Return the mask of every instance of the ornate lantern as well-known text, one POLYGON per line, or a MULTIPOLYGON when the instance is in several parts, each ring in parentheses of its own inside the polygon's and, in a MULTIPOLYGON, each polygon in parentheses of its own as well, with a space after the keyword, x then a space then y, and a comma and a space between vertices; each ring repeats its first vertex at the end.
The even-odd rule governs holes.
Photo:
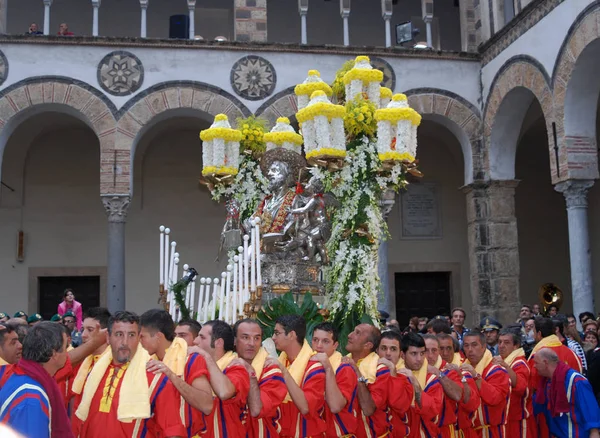
POLYGON ((278 148, 288 149, 289 150, 301 154, 301 146, 303 142, 303 139, 301 135, 295 132, 294 128, 290 124, 289 118, 281 117, 277 119, 276 124, 269 133, 264 133, 264 139, 266 143, 266 149, 267 151, 278 148))
POLYGON ((421 121, 421 116, 413 109, 408 106, 407 97, 403 94, 396 94, 386 108, 379 109, 375 113, 375 118, 377 121, 377 147, 379 158, 383 163, 390 162, 405 162, 412 163, 415 159, 417 147, 417 141, 416 137, 417 129, 421 121))
POLYGON ((239 157, 240 141, 242 137, 242 133, 238 130, 233 129, 229 123, 228 118, 225 114, 217 114, 210 128, 200 132, 200 137, 203 142, 203 166, 202 175, 207 178, 212 179, 218 179, 237 175, 239 168, 239 157))
POLYGON ((381 87, 380 90, 380 108, 385 108, 391 102, 392 96, 393 94, 391 89, 386 87, 381 87))
POLYGON ((302 132, 304 139, 305 153, 307 161, 311 164, 316 164, 324 166, 328 166, 328 162, 338 162, 346 157, 346 147, 344 127, 344 118, 346 111, 345 107, 340 105, 336 105, 330 102, 325 92, 321 90, 316 90, 312 95, 308 105, 297 113, 297 119, 302 125, 302 132))
POLYGON ((346 103, 360 95, 364 96, 374 104, 378 109, 380 106, 380 84, 383 80, 383 72, 372 67, 368 56, 357 56, 355 60, 355 64, 353 68, 346 73, 343 78, 346 92, 346 103))
POLYGON ((320 90, 324 92, 328 96, 332 96, 332 90, 330 86, 321 79, 319 70, 309 70, 308 76, 302 84, 297 84, 294 90, 297 97, 298 105, 298 109, 300 110, 304 108, 308 105, 310 98, 315 91, 320 90))

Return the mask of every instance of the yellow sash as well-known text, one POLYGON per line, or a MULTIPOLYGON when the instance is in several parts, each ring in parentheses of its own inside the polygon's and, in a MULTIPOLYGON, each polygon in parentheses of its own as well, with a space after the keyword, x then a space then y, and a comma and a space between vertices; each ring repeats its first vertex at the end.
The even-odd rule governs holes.
POLYGON ((1 357, 0 358, 0 366, 3 366, 8 365, 10 364, 1 357))
POLYGON ((187 352, 188 346, 186 342, 182 338, 176 337, 173 341, 170 347, 165 351, 165 355, 162 362, 178 376, 183 376, 187 359, 187 352))
MULTIPOLYGON (((483 372, 491 362, 493 358, 493 357, 490 351, 486 348, 485 352, 482 358, 479 363, 475 366, 475 370, 478 374, 483 376, 483 372)), ((464 363, 471 365, 470 361, 467 359, 464 363)))
POLYGON ((435 364, 434 365, 435 368, 439 370, 441 367, 443 360, 439 354, 435 364))
POLYGON ((511 367, 516 358, 523 356, 525 356, 525 353, 523 348, 519 348, 507 356, 504 360, 511 367))
POLYGON ((453 357, 452 364, 459 366, 461 366, 463 361, 462 360, 462 355, 461 357, 460 353, 456 352, 453 357))
MULTIPOLYGON (((81 394, 82 391, 87 378, 94 364, 95 355, 88 355, 84 360, 81 365, 73 382, 72 391, 77 394, 81 394)), ((96 357, 96 361, 105 354, 111 349, 107 347, 104 352, 100 355, 96 357)))
POLYGON ((227 351, 216 363, 217 365, 221 371, 224 371, 237 356, 233 351, 227 351))
POLYGON ((403 368, 405 368, 405 363, 403 359, 401 358, 400 357, 396 365, 396 369, 397 371, 403 368))
POLYGON ((342 357, 341 353, 335 351, 329 358, 330 363, 335 373, 341 364, 342 357))
POLYGON ((425 357, 422 367, 418 370, 411 370, 413 375, 417 380, 422 390, 425 390, 426 385, 427 381, 427 376, 428 362, 426 358, 425 357))
MULTIPOLYGON (((117 408, 117 417, 120 422, 131 423, 133 420, 150 418, 151 414, 149 385, 146 372, 146 364, 150 358, 146 350, 139 345, 137 350, 130 362, 124 376, 119 395, 119 404, 117 408)), ((95 365, 89 375, 86 383, 83 389, 83 394, 81 402, 76 412, 77 417, 83 421, 87 419, 93 396, 96 392, 105 374, 113 359, 111 348, 108 348, 95 365)))
MULTIPOLYGON (((289 373, 299 387, 302 387, 303 380, 307 365, 310 359, 314 354, 312 349, 305 339, 303 346, 298 355, 289 367, 287 367, 289 373)), ((280 362, 285 365, 288 361, 288 357, 286 353, 282 352, 279 357, 280 362)), ((288 392, 283 403, 291 402, 292 400, 288 392)))
POLYGON ((265 362, 268 357, 268 353, 265 349, 261 347, 252 362, 252 366, 256 374, 257 378, 259 381, 261 377, 263 372, 265 362))
POLYGON ((369 384, 374 383, 376 379, 377 371, 379 356, 374 351, 364 358, 358 361, 357 365, 363 377, 367 378, 369 384))
POLYGON ((559 339, 556 335, 551 335, 549 336, 544 338, 539 342, 535 345, 531 353, 530 358, 538 351, 542 348, 551 347, 557 347, 562 345, 562 344, 559 339))

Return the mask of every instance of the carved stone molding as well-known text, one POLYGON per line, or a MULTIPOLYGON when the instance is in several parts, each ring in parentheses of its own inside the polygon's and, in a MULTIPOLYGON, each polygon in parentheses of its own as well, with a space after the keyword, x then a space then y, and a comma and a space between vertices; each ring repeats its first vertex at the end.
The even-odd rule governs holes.
POLYGON ((107 195, 101 197, 104 206, 108 217, 108 222, 118 223, 122 223, 126 222, 126 218, 128 209, 130 202, 130 195, 107 195))
POLYGON ((588 204, 587 195, 589 189, 593 186, 594 182, 593 180, 568 180, 555 185, 555 190, 562 193, 566 200, 567 208, 587 208, 588 204))

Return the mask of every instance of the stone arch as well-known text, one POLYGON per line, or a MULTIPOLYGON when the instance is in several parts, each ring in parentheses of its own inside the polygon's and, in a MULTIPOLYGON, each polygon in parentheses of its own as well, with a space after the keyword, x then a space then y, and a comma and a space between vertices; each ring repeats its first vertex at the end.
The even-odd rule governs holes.
POLYGON ((419 88, 406 91, 410 106, 425 117, 443 125, 453 133, 460 143, 463 152, 465 184, 469 184, 475 179, 480 179, 478 161, 481 154, 481 118, 478 109, 465 99, 454 93, 445 90, 430 88, 419 88))
POLYGON ((4 148, 8 140, 14 131, 24 120, 37 113, 47 111, 63 112, 82 121, 92 129, 99 139, 101 156, 101 178, 100 185, 102 194, 109 193, 118 193, 119 188, 114 185, 113 149, 116 126, 116 107, 104 94, 87 83, 69 78, 57 76, 46 76, 42 77, 32 77, 14 84, 0 91, 0 173, 4 148))
POLYGON ((581 12, 570 28, 564 40, 555 63, 552 80, 552 84, 556 110, 556 131, 558 143, 565 150, 560 157, 561 179, 585 179, 598 178, 598 162, 596 130, 596 116, 600 91, 600 82, 597 75, 598 59, 600 55, 600 30, 597 25, 600 20, 600 1, 596 0, 581 12))
POLYGON ((259 107, 255 112, 256 116, 260 116, 268 121, 271 126, 275 124, 278 117, 286 117, 290 118, 294 117, 298 110, 297 99, 294 92, 295 86, 291 86, 273 96, 259 107))
POLYGON ((115 150, 117 167, 123 170, 119 182, 123 184, 127 183, 130 190, 133 186, 133 168, 136 146, 139 140, 148 129, 157 123, 172 116, 183 115, 198 117, 205 115, 214 116, 220 113, 227 114, 232 121, 241 117, 247 117, 252 114, 243 103, 232 95, 216 87, 204 83, 192 81, 174 81, 158 84, 138 94, 130 100, 119 110, 115 144, 115 150))
POLYGON ((491 84, 490 89, 484 111, 484 137, 487 144, 485 148, 487 155, 484 163, 487 175, 494 180, 512 180, 515 176, 516 149, 525 115, 534 99, 538 100, 542 109, 549 138, 549 150, 552 176, 553 180, 556 175, 556 168, 553 150, 552 123, 555 118, 554 106, 549 77, 542 65, 536 60, 528 56, 518 56, 510 59, 500 68, 491 84))

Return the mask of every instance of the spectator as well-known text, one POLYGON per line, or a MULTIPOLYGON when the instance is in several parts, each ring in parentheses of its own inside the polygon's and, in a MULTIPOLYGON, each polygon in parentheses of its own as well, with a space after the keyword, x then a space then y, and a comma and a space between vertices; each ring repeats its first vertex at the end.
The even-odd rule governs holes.
POLYGON ((452 332, 450 327, 444 317, 440 316, 437 316, 429 322, 426 327, 426 332, 430 334, 436 334, 442 333, 451 334, 452 332))
POLYGON ((424 333, 426 332, 425 328, 427 324, 428 320, 428 318, 426 317, 421 317, 418 319, 418 323, 417 330, 419 333, 424 333))
POLYGON ((589 351, 595 351, 598 347, 599 342, 599 338, 598 334, 590 331, 585 334, 584 341, 584 350, 589 351))
POLYGON ((595 320, 595 317, 593 313, 589 312, 583 312, 579 314, 579 317, 578 317, 582 327, 583 327, 586 321, 590 319, 595 320))
POLYGON ((43 317, 39 314, 37 313, 28 317, 27 322, 29 326, 33 326, 37 324, 42 321, 43 321, 43 317))
POLYGON ((404 329, 404 333, 413 332, 418 332, 419 318, 415 316, 412 316, 409 321, 409 325, 404 329))
POLYGON ((484 333, 488 350, 492 353, 492 356, 499 356, 498 343, 498 337, 500 329, 502 329, 502 325, 496 320, 487 316, 486 318, 482 319, 480 324, 482 333, 484 333))
POLYGON ((62 324, 62 316, 58 314, 56 314, 52 316, 50 320, 52 322, 57 322, 62 324))
POLYGON ((576 329, 569 327, 567 323, 563 320, 557 328, 558 330, 563 329, 557 335, 561 340, 566 339, 567 346, 578 356, 582 364, 583 370, 583 374, 586 375, 587 371, 587 362, 585 353, 581 345, 581 341, 578 333, 576 329))
POLYGON ((31 23, 28 32, 25 34, 30 35, 43 35, 43 31, 39 31, 38 26, 36 23, 31 23))
POLYGON ((0 312, 0 323, 4 323, 8 321, 9 317, 8 314, 4 313, 5 312, 0 312))
POLYGON ((13 318, 18 319, 22 319, 26 324, 28 317, 28 316, 25 312, 21 311, 17 311, 14 315, 13 318))
POLYGON ((83 318, 83 312, 81 303, 75 300, 73 290, 68 288, 63 292, 63 301, 58 305, 58 309, 57 313, 64 317, 65 313, 69 311, 76 317, 77 323, 77 329, 81 331, 82 322, 83 318))
POLYGON ((545 417, 551 435, 559 437, 567 436, 594 437, 599 437, 600 419, 600 412, 592 387, 587 379, 560 360, 556 352, 548 348, 542 348, 534 355, 535 367, 539 375, 541 376, 534 400, 537 410, 541 411, 545 417))
POLYGON ((542 316, 540 312, 540 308, 539 304, 534 304, 532 307, 532 317, 535 318, 541 316, 542 316))
POLYGON ((77 320, 76 316, 70 311, 63 315, 63 324, 68 328, 71 333, 71 340, 72 338, 71 345, 74 347, 78 347, 82 342, 81 333, 76 329, 77 320))
POLYGON ((554 304, 552 304, 548 307, 547 312, 547 316, 551 318, 555 317, 558 313, 558 306, 554 304))
MULTIPOLYGON (((567 314, 568 326, 570 327, 574 327, 576 331, 577 329, 577 320, 574 315, 575 314, 567 314)), ((584 335, 582 331, 578 331, 580 339, 584 337, 584 335)))
POLYGON ((464 327, 466 317, 466 313, 464 309, 459 307, 455 307, 451 313, 452 317, 451 321, 452 325, 452 330, 456 335, 462 349, 463 337, 464 335, 470 331, 464 327))
POLYGON ((590 331, 596 333, 598 333, 598 324, 595 320, 591 319, 587 319, 589 320, 586 320, 583 326, 584 330, 584 334, 590 331))
POLYGON ((535 328, 535 321, 532 317, 532 319, 527 320, 524 327, 525 335, 524 334, 523 348, 526 356, 528 359, 535 344, 535 337, 536 333, 535 328))
POLYGON ((530 306, 526 304, 525 304, 521 306, 519 317, 519 318, 516 322, 520 324, 522 328, 523 326, 524 328, 526 321, 532 318, 532 311, 530 306))
POLYGON ((74 33, 69 31, 67 23, 61 23, 59 27, 59 31, 57 34, 57 35, 62 36, 74 36, 74 33))

